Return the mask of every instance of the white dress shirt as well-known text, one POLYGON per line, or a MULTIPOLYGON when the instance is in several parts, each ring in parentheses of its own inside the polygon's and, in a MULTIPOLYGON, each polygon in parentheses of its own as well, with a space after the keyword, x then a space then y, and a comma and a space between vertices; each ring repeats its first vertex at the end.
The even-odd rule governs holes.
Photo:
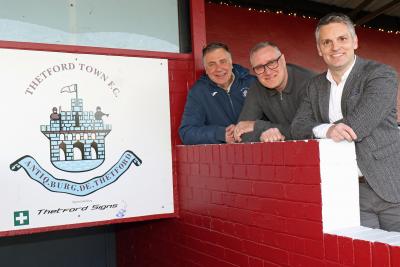
POLYGON ((343 118, 341 106, 341 100, 344 86, 349 75, 351 71, 354 66, 356 59, 356 55, 352 64, 349 69, 345 72, 341 78, 340 82, 337 84, 333 78, 330 70, 327 71, 326 77, 331 84, 330 90, 329 103, 329 123, 321 124, 313 128, 313 133, 315 137, 320 138, 326 138, 327 130, 332 126, 334 122, 339 120, 343 118))

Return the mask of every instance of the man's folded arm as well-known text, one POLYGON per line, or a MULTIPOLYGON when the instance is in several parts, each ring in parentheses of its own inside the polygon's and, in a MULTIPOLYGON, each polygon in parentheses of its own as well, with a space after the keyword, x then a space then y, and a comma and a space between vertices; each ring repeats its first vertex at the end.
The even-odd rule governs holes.
POLYGON ((364 137, 369 136, 372 130, 373 131, 392 111, 395 118, 395 111, 391 108, 397 104, 388 104, 397 101, 397 96, 398 84, 396 72, 388 66, 382 65, 373 72, 364 90, 361 100, 354 110, 343 119, 343 123, 351 127, 358 137, 356 141, 361 141, 364 137))
POLYGON ((210 144, 221 143, 225 142, 225 127, 216 125, 205 125, 206 115, 204 110, 201 105, 197 100, 196 96, 189 92, 183 115, 181 124, 179 130, 179 134, 183 143, 188 145, 199 144, 210 144))
POLYGON ((204 126, 182 125, 179 130, 179 132, 182 142, 187 145, 202 144, 210 144, 225 143, 225 127, 221 126, 211 125, 204 126))

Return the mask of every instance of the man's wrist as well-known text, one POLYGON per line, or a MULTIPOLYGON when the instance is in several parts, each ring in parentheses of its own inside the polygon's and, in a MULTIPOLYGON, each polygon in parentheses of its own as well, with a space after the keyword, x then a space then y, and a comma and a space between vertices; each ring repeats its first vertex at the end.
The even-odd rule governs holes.
POLYGON ((329 129, 333 124, 329 124, 325 123, 327 124, 321 124, 317 126, 316 126, 312 129, 313 133, 316 138, 327 138, 327 133, 329 129))

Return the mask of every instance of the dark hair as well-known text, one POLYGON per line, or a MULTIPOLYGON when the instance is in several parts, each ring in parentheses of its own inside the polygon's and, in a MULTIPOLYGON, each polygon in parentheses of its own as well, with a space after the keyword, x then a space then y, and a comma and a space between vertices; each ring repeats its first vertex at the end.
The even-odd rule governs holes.
POLYGON ((217 49, 223 49, 231 55, 231 54, 227 45, 223 43, 219 42, 214 42, 207 44, 202 50, 202 57, 204 58, 206 54, 207 54, 217 49))
POLYGON ((272 42, 268 41, 263 41, 265 42, 260 42, 255 45, 250 51, 250 58, 251 58, 253 54, 257 52, 259 50, 266 47, 272 47, 277 50, 278 53, 282 53, 281 52, 277 45, 272 42))
POLYGON ((315 32, 315 36, 318 43, 320 28, 323 26, 327 25, 331 23, 342 23, 346 25, 352 37, 355 37, 356 35, 355 31, 354 24, 348 16, 342 13, 329 13, 320 19, 318 23, 315 32))

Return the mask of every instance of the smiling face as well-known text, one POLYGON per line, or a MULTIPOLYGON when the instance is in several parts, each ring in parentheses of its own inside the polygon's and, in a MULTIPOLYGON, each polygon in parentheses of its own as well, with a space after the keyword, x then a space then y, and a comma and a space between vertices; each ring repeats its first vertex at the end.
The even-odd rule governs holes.
POLYGON ((319 31, 319 36, 317 42, 317 46, 318 52, 325 62, 330 70, 341 75, 350 67, 354 59, 355 51, 358 47, 358 40, 356 35, 353 36, 350 31, 346 24, 338 22, 334 22, 328 24, 321 27, 319 31))
POLYGON ((226 89, 232 81, 233 77, 232 72, 232 60, 230 55, 227 51, 222 48, 219 48, 209 52, 204 56, 203 61, 206 73, 210 79, 220 87, 226 89))
POLYGON ((281 91, 286 87, 288 77, 285 59, 284 55, 281 55, 278 50, 271 46, 267 46, 259 49, 251 55, 250 60, 253 69, 258 68, 263 65, 267 64, 277 66, 273 70, 265 66, 264 72, 260 74, 256 74, 259 81, 263 86, 269 89, 273 89, 281 91))

